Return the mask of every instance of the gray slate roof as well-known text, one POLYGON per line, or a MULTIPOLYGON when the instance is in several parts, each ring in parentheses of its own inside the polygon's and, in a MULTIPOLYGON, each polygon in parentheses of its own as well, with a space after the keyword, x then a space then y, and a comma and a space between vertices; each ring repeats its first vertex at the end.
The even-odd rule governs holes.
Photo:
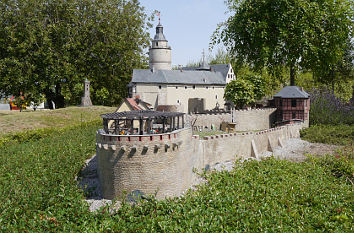
MULTIPOLYGON (((222 73, 223 76, 226 81, 226 77, 230 68, 230 64, 217 64, 215 65, 209 65, 209 66, 211 69, 213 71, 222 73)), ((182 70, 196 70, 200 69, 200 67, 183 67, 182 70)))
POLYGON ((226 81, 221 72, 207 71, 196 71, 190 70, 192 71, 182 70, 156 70, 153 72, 149 69, 134 69, 133 74, 132 83, 148 83, 171 84, 189 84, 212 85, 226 85, 226 81))
POLYGON ((287 86, 285 87, 275 95, 274 96, 274 97, 289 98, 309 98, 309 94, 299 88, 300 87, 294 86, 287 86))
POLYGON ((163 26, 159 23, 156 28, 156 33, 154 37, 154 41, 167 41, 166 38, 163 33, 163 26))

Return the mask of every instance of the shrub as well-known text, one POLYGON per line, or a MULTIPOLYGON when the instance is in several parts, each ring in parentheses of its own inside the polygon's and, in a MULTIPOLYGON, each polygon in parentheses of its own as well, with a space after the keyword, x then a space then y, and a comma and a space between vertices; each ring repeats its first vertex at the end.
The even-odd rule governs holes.
POLYGON ((312 142, 331 144, 342 145, 348 146, 353 145, 354 139, 354 125, 338 125, 334 126, 328 125, 314 125, 309 128, 305 129, 300 132, 301 134, 302 139, 312 142))
POLYGON ((310 125, 321 124, 330 124, 334 125, 343 124, 354 124, 354 108, 353 103, 349 102, 350 103, 345 103, 338 98, 331 92, 327 89, 313 89, 309 92, 311 100, 310 117, 310 125))
POLYGON ((265 81, 261 76, 253 74, 246 74, 241 77, 228 83, 225 90, 224 98, 229 101, 233 102, 237 108, 242 108, 245 106, 253 104, 258 100, 260 100, 265 94, 265 81))
POLYGON ((194 191, 190 190, 182 197, 158 201, 153 198, 142 200, 135 205, 124 203, 116 213, 110 214, 107 208, 91 214, 75 179, 84 164, 84 161, 95 153, 95 133, 101 124, 94 124, 84 124, 49 134, 45 137, 25 140, 20 143, 14 143, 0 149, 0 232, 154 232, 159 231, 172 232, 193 232, 198 231, 221 232, 257 232, 262 231, 277 232, 347 232, 351 230, 353 217, 352 198, 352 184, 348 181, 353 170, 353 163, 351 159, 330 157, 324 159, 316 158, 303 163, 294 163, 271 158, 261 162, 253 161, 238 163, 232 172, 212 172, 205 175, 207 182, 194 191))

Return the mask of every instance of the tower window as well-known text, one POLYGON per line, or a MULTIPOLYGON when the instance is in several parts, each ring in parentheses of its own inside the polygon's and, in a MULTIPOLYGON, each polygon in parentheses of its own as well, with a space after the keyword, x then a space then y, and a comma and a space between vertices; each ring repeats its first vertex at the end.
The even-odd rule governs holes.
POLYGON ((297 103, 296 105, 296 100, 291 100, 291 107, 296 107, 297 103))
POLYGON ((163 86, 159 85, 159 89, 162 89, 162 87, 163 86))

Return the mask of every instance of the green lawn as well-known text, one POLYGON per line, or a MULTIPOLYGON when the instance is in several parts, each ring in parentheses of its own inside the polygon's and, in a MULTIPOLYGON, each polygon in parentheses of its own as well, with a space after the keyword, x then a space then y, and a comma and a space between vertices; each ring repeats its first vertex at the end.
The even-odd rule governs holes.
POLYGON ((116 110, 116 107, 95 106, 91 107, 69 107, 55 110, 27 111, 22 112, 16 111, 0 111, 0 137, 6 134, 18 132, 25 130, 29 130, 41 128, 56 127, 63 127, 77 124, 81 122, 85 122, 100 119, 99 115, 103 113, 112 112, 116 110))
POLYGON ((262 231, 275 232, 348 232, 352 231, 353 215, 353 159, 345 156, 314 158, 302 163, 296 163, 271 159, 260 162, 254 161, 242 163, 233 172, 212 172, 204 175, 208 182, 196 191, 188 192, 185 196, 164 201, 146 200, 134 206, 125 203, 115 215, 103 209, 95 214, 89 212, 82 192, 77 186, 75 179, 87 158, 91 157, 95 152, 95 133, 102 123, 95 121, 97 123, 83 124, 53 132, 46 137, 32 139, 0 148, 0 232, 73 232, 109 232, 113 231, 132 232, 197 232, 201 231, 212 232, 258 232, 262 231))

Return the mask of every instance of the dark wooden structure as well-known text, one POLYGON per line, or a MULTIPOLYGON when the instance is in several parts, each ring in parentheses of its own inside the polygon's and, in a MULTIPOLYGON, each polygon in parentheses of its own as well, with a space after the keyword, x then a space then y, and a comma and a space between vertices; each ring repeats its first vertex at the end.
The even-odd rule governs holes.
POLYGON ((118 112, 103 114, 101 116, 103 119, 103 125, 105 133, 109 134, 122 135, 135 135, 158 134, 165 133, 184 128, 184 113, 176 112, 170 112, 148 111, 127 111, 125 112, 118 112))
POLYGON ((277 108, 276 117, 276 125, 290 124, 296 122, 303 122, 309 119, 309 115, 310 103, 309 94, 304 91, 301 87, 293 86, 286 86, 278 93, 274 96, 273 105, 277 108))

